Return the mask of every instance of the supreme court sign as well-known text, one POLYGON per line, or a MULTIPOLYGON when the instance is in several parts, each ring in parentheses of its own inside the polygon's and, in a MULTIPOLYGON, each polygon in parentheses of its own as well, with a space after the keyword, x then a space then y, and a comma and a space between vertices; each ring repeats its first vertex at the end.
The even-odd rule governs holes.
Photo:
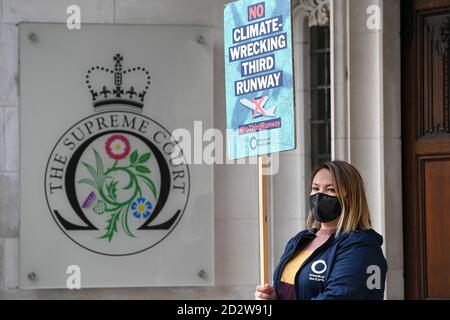
POLYGON ((193 130, 194 121, 202 120, 205 127, 212 127, 212 46, 200 44, 195 40, 202 36, 207 44, 212 42, 211 29, 207 27, 83 25, 82 30, 69 30, 62 24, 20 24, 21 141, 21 223, 20 248, 21 286, 25 288, 61 288, 66 286, 68 266, 79 266, 82 287, 201 286, 214 284, 213 197, 213 166, 191 165, 171 133, 178 128, 193 130))

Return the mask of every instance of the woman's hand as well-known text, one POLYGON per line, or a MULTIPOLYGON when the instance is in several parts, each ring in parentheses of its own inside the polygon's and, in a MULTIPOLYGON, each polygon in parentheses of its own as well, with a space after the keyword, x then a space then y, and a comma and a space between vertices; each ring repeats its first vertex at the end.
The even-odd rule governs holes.
POLYGON ((255 296, 255 300, 276 300, 277 298, 275 290, 270 286, 267 284, 263 285, 265 286, 257 286, 256 289, 255 296))

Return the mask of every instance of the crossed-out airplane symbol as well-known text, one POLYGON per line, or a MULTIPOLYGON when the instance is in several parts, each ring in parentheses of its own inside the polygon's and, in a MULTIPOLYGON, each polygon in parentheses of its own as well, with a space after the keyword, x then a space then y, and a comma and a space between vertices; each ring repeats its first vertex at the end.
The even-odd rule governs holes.
POLYGON ((276 107, 277 106, 274 106, 268 109, 264 109, 265 104, 266 104, 270 97, 266 96, 262 96, 264 97, 257 98, 253 98, 251 102, 249 99, 244 99, 240 100, 240 103, 246 107, 254 111, 252 113, 252 118, 263 117, 276 117, 275 113, 276 107))

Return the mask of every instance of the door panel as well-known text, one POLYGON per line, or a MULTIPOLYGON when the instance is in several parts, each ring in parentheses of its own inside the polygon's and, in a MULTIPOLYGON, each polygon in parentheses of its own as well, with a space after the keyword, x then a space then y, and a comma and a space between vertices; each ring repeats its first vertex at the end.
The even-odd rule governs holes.
POLYGON ((403 4, 402 31, 402 99, 403 183, 405 246, 405 281, 406 297, 412 299, 450 299, 450 122, 450 0, 441 1, 405 0, 403 4))
POLYGON ((449 185, 450 177, 450 163, 449 159, 442 158, 438 159, 430 158, 425 160, 421 160, 425 185, 424 186, 425 204, 426 246, 426 258, 427 264, 426 277, 427 281, 426 286, 426 298, 446 299, 450 297, 450 230, 448 229, 450 225, 450 215, 448 211, 450 207, 449 185))

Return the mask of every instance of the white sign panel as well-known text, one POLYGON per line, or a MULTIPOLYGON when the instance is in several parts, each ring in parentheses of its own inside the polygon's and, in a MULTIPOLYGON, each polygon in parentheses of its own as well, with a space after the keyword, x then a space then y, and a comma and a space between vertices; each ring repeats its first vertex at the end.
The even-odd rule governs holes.
POLYGON ((205 27, 94 25, 82 25, 81 30, 69 30, 62 24, 27 24, 20 24, 20 81, 21 103, 20 127, 21 161, 21 230, 20 243, 21 287, 26 288, 180 286, 204 286, 214 284, 213 195, 213 166, 193 165, 189 155, 171 135, 174 130, 184 128, 193 134, 195 121, 202 121, 203 128, 213 128, 212 31, 205 27), (206 41, 197 41, 200 36, 206 41))

